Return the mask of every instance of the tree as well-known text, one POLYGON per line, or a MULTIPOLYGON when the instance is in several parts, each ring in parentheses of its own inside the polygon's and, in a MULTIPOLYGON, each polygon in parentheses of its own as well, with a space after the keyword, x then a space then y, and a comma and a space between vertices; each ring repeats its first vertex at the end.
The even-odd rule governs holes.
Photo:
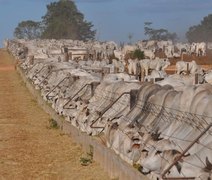
POLYGON ((154 29, 151 27, 152 23, 153 22, 145 22, 144 24, 144 28, 145 36, 146 34, 149 38, 149 40, 170 40, 175 41, 177 38, 177 34, 175 33, 170 33, 168 30, 164 29, 160 28, 162 29, 154 29))
POLYGON ((14 36, 19 39, 33 39, 38 38, 40 37, 42 32, 40 24, 40 22, 30 21, 32 20, 26 20, 28 21, 23 21, 19 23, 17 27, 16 27, 14 32, 14 36))
POLYGON ((140 60, 145 58, 144 52, 139 49, 137 49, 132 52, 126 54, 125 59, 130 59, 128 58, 133 59, 139 59, 140 60))
POLYGON ((136 49, 132 54, 132 59, 136 59, 136 58, 140 60, 145 58, 144 52, 139 49, 136 49))
POLYGON ((46 15, 41 18, 43 19, 42 23, 44 27, 44 31, 42 35, 42 38, 55 39, 66 39, 81 40, 85 40, 94 39, 96 31, 91 29, 93 26, 91 22, 86 22, 88 21, 84 20, 84 15, 80 12, 78 10, 74 2, 69 0, 59 0, 61 1, 50 3, 47 7, 47 11, 46 15))
POLYGON ((186 37, 190 43, 193 42, 203 42, 201 41, 207 42, 211 42, 212 40, 212 14, 207 15, 209 16, 204 17, 200 24, 199 25, 191 26, 187 32, 186 35, 186 37))

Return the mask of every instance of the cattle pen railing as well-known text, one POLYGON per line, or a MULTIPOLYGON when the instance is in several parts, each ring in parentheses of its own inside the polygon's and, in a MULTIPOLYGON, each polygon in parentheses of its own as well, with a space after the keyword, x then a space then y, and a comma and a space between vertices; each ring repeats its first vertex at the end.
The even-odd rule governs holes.
POLYGON ((51 96, 50 94, 56 89, 59 88, 62 83, 66 80, 71 78, 71 76, 66 76, 68 77, 65 77, 54 87, 46 94, 46 98, 48 99, 54 97, 55 97, 55 95, 51 96))
MULTIPOLYGON (((182 128, 184 123, 201 133, 200 134, 192 140, 181 139, 177 138, 179 137, 173 136, 174 132, 171 135, 163 134, 163 132, 160 132, 160 135, 162 135, 168 139, 171 138, 183 141, 188 143, 188 146, 184 149, 183 149, 179 146, 181 150, 181 154, 173 162, 169 162, 166 158, 165 160, 170 163, 169 167, 162 172, 161 171, 161 175, 162 179, 168 179, 166 180, 177 179, 195 179, 195 177, 166 177, 166 175, 169 171, 176 163, 180 161, 183 156, 185 156, 188 151, 197 143, 203 147, 208 148, 204 144, 200 142, 200 139, 210 130, 209 134, 211 137, 212 133, 210 129, 212 126, 212 117, 209 117, 189 112, 182 111, 177 109, 166 107, 162 105, 158 105, 150 102, 145 102, 141 100, 136 100, 136 104, 132 105, 130 109, 134 108, 138 108, 142 114, 143 117, 150 114, 154 116, 157 118, 157 122, 148 127, 143 126, 139 121, 135 121, 128 117, 131 111, 126 115, 122 115, 121 118, 129 123, 135 122, 139 127, 144 127, 148 132, 152 133, 156 132, 157 134, 157 128, 156 124, 157 124, 162 121, 163 121, 163 123, 171 124, 173 121, 177 121, 182 123, 182 128)), ((116 103, 118 101, 112 101, 110 105, 111 109, 112 105, 116 103)), ((140 90, 135 90, 134 89, 135 93, 134 97, 137 97, 136 93, 140 92, 138 91, 140 90)), ((120 129, 124 134, 124 130, 118 127, 119 131, 120 129)), ((200 168, 194 164, 192 164, 192 166, 196 167, 200 168)), ((104 130, 105 127, 98 127, 96 128, 101 128, 104 130)), ((108 109, 106 107, 104 111, 105 113, 108 109)), ((97 122, 99 118, 98 118, 93 122, 97 122)), ((149 146, 154 146, 151 144, 146 144, 149 146)), ((118 113, 118 110, 113 109, 115 111, 118 113)), ((106 101, 109 98, 105 98, 106 101)), ((157 148, 155 147, 151 147, 155 149, 157 148)), ((116 99, 119 99, 122 95, 121 96, 116 99)), ((211 150, 210 148, 211 152, 212 154, 212 148, 211 150)), ((107 93, 111 93, 113 92, 109 92, 107 93)), ((131 93, 127 93, 125 94, 129 94, 131 93)), ((127 133, 126 136, 128 136, 127 133)), ((197 156, 196 153, 195 156, 197 156)), ((163 158, 165 157, 160 157, 163 158)))
MULTIPOLYGON (((194 179, 197 177, 166 177, 167 173, 171 170, 172 167, 176 165, 189 150, 197 143, 203 147, 208 148, 203 144, 199 140, 210 130, 209 135, 211 136, 212 132, 211 134, 210 128, 212 127, 212 118, 210 117, 205 116, 179 110, 166 107, 147 102, 144 107, 143 105, 142 111, 145 115, 149 113, 156 116, 159 120, 159 121, 163 121, 165 123, 172 123, 173 121, 177 121, 181 122, 183 127, 183 123, 184 123, 194 128, 200 132, 200 134, 192 140, 190 141, 182 139, 179 140, 184 141, 186 141, 190 144, 184 149, 182 149, 182 151, 181 155, 176 158, 176 160, 171 163, 168 168, 164 170, 161 175, 162 179, 170 180, 179 179, 194 179)), ((178 139, 179 138, 171 135, 168 138, 178 139)), ((154 126, 152 129, 148 129, 151 133, 155 130, 154 126)), ((164 132, 160 132, 161 135, 168 136, 162 133, 164 132)), ((200 168, 194 164, 192 164, 192 166, 200 168)), ((212 154, 212 148, 211 150, 210 148, 211 152, 212 154)), ((197 156, 197 154, 194 155, 197 156)), ((197 158, 200 159, 200 157, 197 158)))
MULTIPOLYGON (((190 143, 188 147, 181 153, 181 155, 177 157, 175 161, 163 172, 162 177, 164 179, 169 180, 174 179, 178 179, 178 177, 170 177, 166 177, 166 175, 169 171, 177 162, 181 160, 183 156, 187 153, 189 149, 191 149, 192 146, 199 141, 202 136, 212 127, 212 123, 210 124, 209 124, 207 128, 197 137, 196 137, 192 143, 190 143)), ((179 177, 181 179, 195 179, 195 177, 179 177)))
MULTIPOLYGON (((152 133, 156 132, 157 134, 157 125, 156 126, 155 125, 162 121, 165 123, 170 124, 174 121, 176 121, 181 122, 183 127, 183 123, 184 123, 199 131, 200 133, 199 135, 192 140, 179 139, 178 137, 170 135, 168 136, 162 132, 160 132, 160 135, 162 135, 167 138, 171 138, 187 142, 188 146, 184 149, 183 149, 179 146, 182 151, 180 155, 169 165, 167 169, 164 170, 161 174, 162 179, 166 180, 183 179, 194 179, 197 177, 166 177, 167 173, 171 170, 172 167, 176 165, 189 150, 197 143, 203 147, 208 148, 211 152, 212 154, 212 149, 211 149, 202 143, 200 141, 203 136, 209 131, 209 133, 208 133, 211 137, 212 139, 212 131, 210 130, 212 126, 212 117, 209 117, 201 115, 170 108, 166 107, 162 105, 158 105, 148 102, 144 102, 140 100, 137 100, 137 105, 136 103, 135 108, 139 108, 142 113, 142 115, 147 115, 151 114, 157 118, 157 122, 153 125, 153 123, 151 127, 153 128, 148 127, 148 128, 139 123, 139 121, 135 121, 139 127, 144 127, 148 132, 152 133)), ((131 123, 132 123, 132 120, 127 116, 123 117, 121 117, 125 120, 131 123)), ((147 145, 152 147, 152 148, 156 149, 157 148, 152 145, 147 143, 147 145)), ((200 168, 194 164, 192 164, 192 166, 200 168)), ((165 160, 170 163, 166 158, 165 160)), ((199 156, 196 153, 195 156, 199 156)), ((200 156, 196 158, 200 159, 200 156)), ((124 132, 124 130, 121 131, 124 132)), ((160 157, 163 158, 165 157, 160 157)))
POLYGON ((50 71, 41 81, 38 85, 38 86, 42 86, 40 85, 44 84, 45 80, 46 80, 53 74, 51 73, 58 72, 63 70, 67 70, 69 68, 62 68, 58 69, 54 69, 50 70, 50 71))
MULTIPOLYGON (((183 140, 181 141, 187 141, 189 144, 187 148, 183 149, 181 155, 179 156, 180 158, 170 164, 169 168, 165 169, 165 171, 161 173, 161 177, 164 179, 194 179, 194 177, 166 177, 167 172, 188 152, 190 148, 194 146, 195 143, 201 144, 202 143, 198 142, 201 138, 203 136, 209 131, 211 127, 211 123, 210 123, 212 118, 188 112, 181 111, 176 109, 169 108, 162 105, 158 105, 148 102, 144 102, 140 100, 136 100, 136 105, 132 108, 139 108, 143 115, 147 115, 150 114, 154 116, 158 119, 157 122, 161 122, 169 124, 173 122, 174 121, 178 121, 182 123, 182 124, 185 123, 193 128, 194 128, 200 131, 200 135, 199 135, 191 141, 181 139, 183 140), (210 120, 210 122, 207 121, 210 120)), ((145 127, 149 132, 155 132, 156 130, 155 126, 152 126, 152 128, 148 127, 149 128, 145 127)), ((130 118, 126 116, 122 118, 126 119, 125 120, 129 121, 131 119, 130 118)), ((141 125, 143 124, 138 121, 137 120, 137 124, 143 126, 141 125)), ((171 135, 170 137, 173 138, 178 138, 171 135)), ((161 135, 166 135, 161 132, 161 135)), ((202 146, 206 146, 204 145, 202 144, 202 146)), ((210 134, 211 136, 211 131, 210 134)))
POLYGON ((102 168, 106 171, 111 179, 133 180, 147 180, 148 178, 143 175, 127 163, 125 162, 117 155, 110 149, 108 148, 97 140, 97 139, 82 132, 72 125, 71 124, 71 123, 66 121, 52 109, 40 95, 40 91, 36 90, 31 82, 25 75, 21 68, 17 66, 17 70, 26 84, 26 86, 34 97, 35 97, 39 105, 55 120, 56 120, 61 130, 63 130, 66 134, 70 135, 75 142, 81 145, 82 145, 83 150, 89 152, 90 148, 91 145, 94 149, 93 156, 94 160, 98 162, 102 168))
POLYGON ((69 100, 63 105, 63 109, 70 109, 70 107, 67 107, 70 102, 82 91, 83 91, 83 88, 84 90, 87 86, 91 86, 91 88, 92 90, 92 86, 95 84, 91 83, 87 83, 85 84, 72 96, 65 98, 69 100))

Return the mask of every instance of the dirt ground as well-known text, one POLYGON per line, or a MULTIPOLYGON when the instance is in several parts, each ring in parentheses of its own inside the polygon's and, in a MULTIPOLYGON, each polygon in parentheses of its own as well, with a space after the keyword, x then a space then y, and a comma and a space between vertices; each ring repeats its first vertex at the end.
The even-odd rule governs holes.
POLYGON ((79 161, 83 154, 81 147, 72 141, 71 138, 65 135, 59 130, 52 128, 50 128, 49 123, 50 118, 37 104, 26 88, 20 77, 15 70, 12 58, 6 51, 0 49, 0 180, 27 180, 31 179, 72 180, 70 179, 79 180, 104 180, 109 179, 106 173, 105 174, 98 164, 94 162, 88 166, 82 166, 79 161))
MULTIPOLYGON (((197 64, 201 66, 205 71, 212 70, 212 51, 207 51, 207 56, 202 56, 198 57, 193 55, 183 55, 183 57, 178 58, 174 58, 170 59, 171 64, 172 65, 166 68, 166 72, 169 74, 173 74, 176 73, 176 66, 175 66, 177 61, 180 61, 182 59, 187 62, 189 62, 193 60, 195 60, 197 64)), ((164 57, 164 55, 161 55, 161 57, 164 57)))

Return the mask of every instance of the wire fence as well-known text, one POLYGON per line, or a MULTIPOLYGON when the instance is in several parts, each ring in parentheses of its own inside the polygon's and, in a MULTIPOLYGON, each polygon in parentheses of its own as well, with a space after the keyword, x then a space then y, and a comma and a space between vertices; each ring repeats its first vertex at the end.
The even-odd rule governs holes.
MULTIPOLYGON (((145 102, 141 100, 137 100, 136 105, 133 107, 139 109, 138 114, 140 114, 148 120, 148 115, 153 116, 156 123, 150 124, 153 126, 142 126, 148 132, 154 132, 157 128, 154 127, 155 124, 160 125, 166 123, 168 128, 175 122, 179 122, 179 129, 177 128, 169 135, 160 132, 160 135, 165 137, 168 139, 172 139, 175 143, 176 147, 183 152, 185 148, 180 146, 177 142, 181 141, 186 143, 188 145, 192 143, 196 143, 204 149, 205 148, 211 151, 212 155, 212 148, 207 145, 201 139, 197 142, 194 142, 198 132, 199 134, 205 130, 211 123, 212 118, 210 117, 183 111, 176 109, 162 106, 164 105, 159 105, 149 102, 145 102), (181 128, 184 128, 185 124, 193 130, 189 133, 183 138, 178 137, 175 132, 181 128), (187 135, 189 138, 186 140, 187 135), (190 138, 193 136, 193 139, 190 138), (194 133, 196 134, 191 134, 194 133)), ((206 162, 197 152, 192 155, 197 159, 196 163, 184 159, 184 163, 188 164, 192 167, 197 168, 201 171, 207 166, 206 162)), ((112 101, 110 97, 106 96, 95 95, 98 103, 98 97, 107 101, 112 101)), ((124 115, 120 118, 128 122, 132 122, 134 121, 133 117, 131 120, 130 116, 124 115)), ((152 145, 148 142, 145 142, 145 146, 151 147, 152 149, 157 150, 157 146, 152 145)), ((166 159, 163 155, 160 155, 163 160, 169 164, 174 163, 170 159, 166 159)), ((133 137, 128 136, 124 129, 118 128, 121 132, 130 139, 133 137)), ((112 105, 111 109, 118 114, 122 108, 116 109, 112 105)), ((212 135, 210 128, 205 135, 212 139, 211 135, 212 135)), ((121 106, 130 106, 129 103, 126 105, 126 100, 123 104, 120 100, 119 105, 121 106)), ((180 173, 184 178, 187 175, 182 172, 180 173)), ((99 106, 94 101, 92 106, 99 106)), ((112 93, 111 91, 104 93, 112 93)))
MULTIPOLYGON (((161 125, 167 129, 171 127, 174 123, 178 122, 178 128, 173 129, 172 133, 165 133, 162 131, 159 132, 161 137, 162 136, 167 139, 172 139, 177 147, 183 151, 185 147, 182 147, 179 143, 180 141, 184 142, 188 144, 193 143, 198 143, 203 149, 206 148, 212 152, 212 148, 200 140, 198 142, 194 142, 195 138, 191 139, 192 133, 197 132, 200 134, 202 132, 211 124, 212 118, 205 116, 172 108, 161 105, 156 104, 148 101, 143 101, 142 99, 138 99, 134 107, 130 110, 130 99, 126 100, 125 97, 116 102, 120 108, 115 108, 116 104, 114 104, 107 110, 111 112, 109 118, 116 118, 117 114, 120 114, 125 108, 129 108, 129 112, 124 115, 122 113, 121 119, 129 123, 136 123, 146 130, 147 132, 154 133, 159 133, 156 131, 160 130, 161 125), (183 129, 186 126, 191 128, 187 134, 184 138, 178 136, 181 128, 183 129), (145 124, 151 115, 152 121, 147 125, 145 124), (135 120, 136 115, 141 115, 141 120, 135 120), (129 114, 134 110, 135 114, 129 114)), ((90 101, 89 105, 94 107, 103 111, 107 106, 116 101, 116 97, 120 96, 122 92, 117 91, 118 88, 114 86, 110 86, 111 90, 103 88, 98 88, 94 96, 96 98, 95 101, 90 101)), ((192 154, 199 160, 198 163, 196 163, 184 160, 184 162, 192 166, 201 170, 207 165, 204 159, 197 153, 192 154)), ((151 147, 152 149, 157 150, 157 146, 152 145, 148 142, 145 142, 145 146, 151 147)), ((126 133, 124 129, 119 128, 120 131, 126 136, 131 139, 131 137, 126 133)), ((212 131, 208 129, 208 131, 205 135, 210 137, 212 140, 212 131)), ((162 155, 160 155, 163 160, 170 164, 173 163, 168 159, 167 159, 162 155)), ((35 74, 41 72, 42 68, 35 73, 35 74)), ((181 174, 185 177, 186 177, 186 174, 181 174)), ((63 85, 61 83, 58 88, 63 85)))

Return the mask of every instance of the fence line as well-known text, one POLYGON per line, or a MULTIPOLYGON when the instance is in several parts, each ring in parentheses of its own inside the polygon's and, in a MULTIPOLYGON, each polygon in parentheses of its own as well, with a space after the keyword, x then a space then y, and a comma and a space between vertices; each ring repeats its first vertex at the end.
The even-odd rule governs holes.
MULTIPOLYGON (((159 105, 146 101, 148 102, 144 102, 141 100, 137 100, 136 106, 135 107, 139 109, 143 115, 148 115, 150 114, 158 118, 158 122, 163 121, 166 123, 171 123, 174 121, 178 121, 182 123, 182 124, 185 123, 193 128, 197 129, 198 130, 204 134, 206 133, 207 126, 210 126, 210 122, 209 124, 206 119, 211 119, 211 117, 204 116, 193 113, 183 111, 167 107, 162 106, 164 105, 159 105)), ((102 96, 100 97, 103 99, 107 101, 113 102, 115 100, 114 97, 111 101, 112 96, 109 96, 105 94, 109 94, 107 93, 114 95, 121 94, 116 92, 103 89, 105 90, 103 91, 106 96, 102 96)), ((174 132, 168 137, 171 138, 176 138, 176 139, 195 144, 197 142, 180 139, 176 137, 172 136, 174 132)), ((187 163, 198 168, 202 168, 196 165, 189 162, 185 162, 187 163)), ((118 113, 120 112, 116 110, 117 109, 111 107, 111 109, 118 113)), ((129 119, 129 117, 125 116, 120 117, 124 119, 129 119)), ((194 155, 201 161, 202 161, 200 157, 196 154, 194 155)), ((199 144, 211 150, 210 148, 200 143, 199 144)), ((153 127, 152 129, 145 127, 149 130, 147 131, 153 131, 153 127)), ((122 105, 126 105, 123 103, 119 102, 121 106, 122 105)), ((97 98, 101 96, 100 95, 95 95, 97 98)), ((93 106, 95 106, 93 101, 91 104, 93 103, 93 106)), ((164 136, 166 134, 160 133, 164 136)), ((210 127, 208 130, 211 134, 211 131, 209 131, 210 127)), ((162 173, 165 174, 165 173, 166 172, 162 173)))

